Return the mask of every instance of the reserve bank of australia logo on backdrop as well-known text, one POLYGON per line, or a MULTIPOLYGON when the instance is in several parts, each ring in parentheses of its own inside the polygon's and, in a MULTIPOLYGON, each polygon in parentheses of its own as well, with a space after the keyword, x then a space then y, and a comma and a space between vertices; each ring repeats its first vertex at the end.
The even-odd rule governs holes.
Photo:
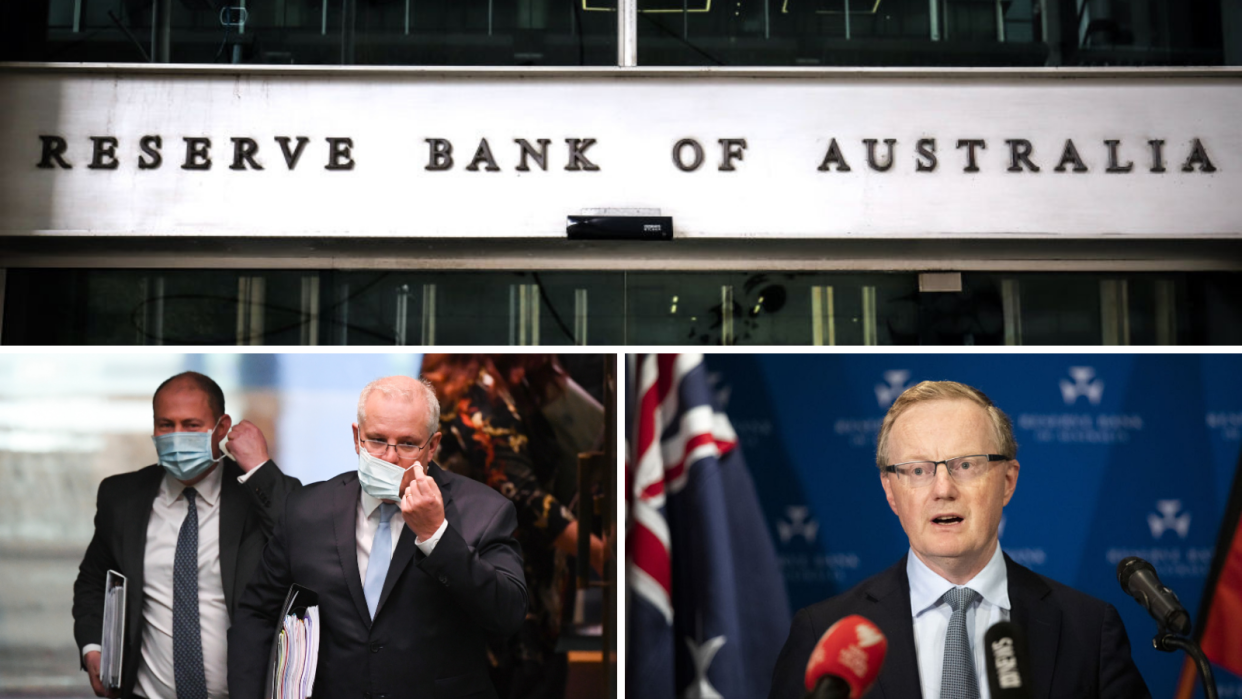
POLYGON ((1154 502, 1155 512, 1148 512, 1146 519, 1153 540, 1147 545, 1115 545, 1106 550, 1105 559, 1111 567, 1130 556, 1137 556, 1151 562, 1159 572, 1161 579, 1176 578, 1197 578, 1200 582, 1208 575, 1215 551, 1212 546, 1196 546, 1189 536, 1192 522, 1192 512, 1183 510, 1183 501, 1179 499, 1162 499, 1154 502), (1167 536, 1171 532, 1176 533, 1175 537, 1167 536))
POLYGON ((1191 516, 1189 512, 1180 513, 1182 505, 1180 500, 1157 500, 1156 507, 1160 514, 1149 513, 1147 519, 1153 538, 1160 539, 1167 530, 1174 530, 1180 538, 1185 539, 1188 535, 1191 522, 1191 516))
POLYGON ((1068 405, 1073 405, 1081 398, 1085 397, 1091 405, 1098 405, 1101 401, 1105 386, 1104 380, 1095 378, 1095 369, 1091 367, 1069 367, 1069 373, 1073 380, 1061 379, 1059 383, 1064 402, 1068 405))
POLYGON ((903 369, 885 371, 883 375, 886 384, 875 384, 875 391, 876 396, 880 409, 888 409, 896 399, 909 387, 906 383, 910 376, 911 372, 903 369))
POLYGON ((776 524, 779 537, 782 544, 788 544, 793 538, 801 536, 810 544, 814 544, 816 540, 818 531, 818 522, 810 515, 808 506, 796 506, 792 505, 786 507, 786 515, 789 520, 778 520, 776 524))

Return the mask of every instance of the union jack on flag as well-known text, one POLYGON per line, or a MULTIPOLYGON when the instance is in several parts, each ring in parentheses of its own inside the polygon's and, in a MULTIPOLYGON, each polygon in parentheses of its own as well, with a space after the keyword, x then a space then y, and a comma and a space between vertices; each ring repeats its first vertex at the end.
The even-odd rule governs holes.
POLYGON ((735 434, 726 415, 715 408, 703 355, 639 355, 631 357, 629 401, 631 451, 627 466, 627 587, 630 593, 627 628, 627 695, 647 699, 741 699, 766 696, 776 658, 790 628, 789 607, 774 548, 735 434))

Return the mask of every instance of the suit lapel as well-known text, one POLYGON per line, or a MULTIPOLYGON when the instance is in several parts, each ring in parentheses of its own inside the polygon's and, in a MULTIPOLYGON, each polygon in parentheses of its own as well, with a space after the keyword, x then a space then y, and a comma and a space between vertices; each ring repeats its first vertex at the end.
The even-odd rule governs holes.
POLYGON ((227 459, 222 463, 221 504, 219 527, 219 552, 226 607, 230 612, 234 609, 234 586, 238 553, 240 548, 245 523, 249 513, 249 503, 237 479, 241 474, 241 470, 232 459, 227 459))
POLYGON ((874 602, 866 615, 883 630, 889 642, 884 667, 877 683, 884 697, 892 699, 918 699, 922 697, 914 637, 909 584, 906 574, 906 560, 903 556, 901 561, 875 580, 866 592, 869 601, 874 602))
POLYGON ((118 508, 118 512, 122 513, 120 526, 119 563, 127 579, 126 624, 128 651, 125 656, 125 671, 127 686, 131 686, 137 670, 138 649, 144 632, 142 608, 144 577, 145 551, 148 527, 154 500, 157 496, 165 472, 163 468, 156 466, 139 471, 142 475, 138 485, 118 508))
POLYGON ((1050 699, 1058 647, 1061 618, 1061 611, 1049 598, 1052 589, 1032 571, 1014 563, 1006 554, 1005 558, 1012 609, 1012 619, 1026 634, 1035 699, 1050 699))
MULTIPOLYGON (((421 558, 422 554, 416 543, 417 536, 406 524, 403 529, 395 549, 376 610, 377 617, 383 608, 388 596, 405 569, 415 557, 416 553, 421 558)), ((452 496, 451 485, 446 482, 445 471, 434 462, 430 462, 428 473, 440 489, 447 521, 456 521, 456 511, 452 504, 452 496)))
POLYGON ((360 486, 355 473, 341 482, 341 487, 337 489, 333 497, 332 516, 337 548, 345 582, 364 626, 370 628, 371 620, 365 599, 357 559, 357 546, 356 535, 358 502, 360 497, 360 486))

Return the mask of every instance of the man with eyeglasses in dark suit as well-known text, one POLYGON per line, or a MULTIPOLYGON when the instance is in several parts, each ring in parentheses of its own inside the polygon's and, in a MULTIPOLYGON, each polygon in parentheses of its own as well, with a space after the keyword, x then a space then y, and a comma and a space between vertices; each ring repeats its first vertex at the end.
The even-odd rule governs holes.
POLYGON ((232 699, 262 699, 273 631, 289 586, 295 582, 318 593, 321 633, 314 696, 367 698, 497 696, 489 677, 486 640, 514 634, 525 616, 527 601, 521 554, 512 535, 517 523, 514 505, 486 485, 445 471, 430 460, 440 440, 438 402, 429 383, 397 375, 374 381, 362 391, 353 436, 359 469, 307 487, 287 501, 285 514, 265 552, 255 579, 244 594, 229 635, 229 687, 232 699))
POLYGON ((1132 659, 1126 632, 1115 608, 1017 564, 1000 550, 998 533, 1003 509, 1015 492, 1020 468, 1011 420, 980 390, 955 382, 923 382, 905 391, 890 408, 882 424, 877 444, 877 464, 886 498, 910 540, 910 553, 895 565, 842 594, 799 611, 775 669, 770 699, 801 699, 806 662, 821 635, 839 618, 858 613, 876 623, 888 638, 887 656, 869 697, 893 699, 977 699, 989 697, 983 638, 989 626, 1010 620, 1025 632, 1030 659, 1030 683, 1037 698, 1092 697, 1123 699, 1151 697, 1132 659))

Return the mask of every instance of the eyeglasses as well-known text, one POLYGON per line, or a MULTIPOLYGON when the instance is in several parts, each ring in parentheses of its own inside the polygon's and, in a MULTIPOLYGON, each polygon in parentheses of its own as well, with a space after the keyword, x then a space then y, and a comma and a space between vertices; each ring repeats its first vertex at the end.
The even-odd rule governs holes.
POLYGON ((395 449, 399 456, 405 458, 410 458, 419 454, 422 450, 426 449, 434 437, 434 433, 424 444, 420 446, 415 444, 405 443, 401 443, 393 444, 378 440, 362 440, 362 443, 366 449, 372 456, 381 457, 385 455, 390 447, 395 449))
POLYGON ((938 465, 944 464, 953 480, 958 483, 967 483, 977 479, 987 473, 991 462, 1011 460, 1008 456, 994 454, 962 456, 942 461, 912 461, 883 467, 885 472, 896 474, 900 480, 912 487, 922 487, 931 484, 935 479, 938 465))

